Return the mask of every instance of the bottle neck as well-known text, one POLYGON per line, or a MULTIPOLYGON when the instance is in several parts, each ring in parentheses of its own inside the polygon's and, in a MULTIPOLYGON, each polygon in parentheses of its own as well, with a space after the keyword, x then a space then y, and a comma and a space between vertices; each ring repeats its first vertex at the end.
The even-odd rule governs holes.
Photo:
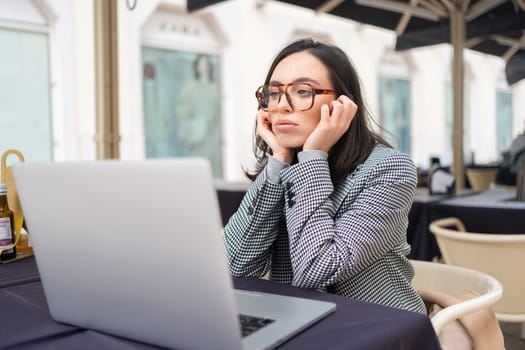
POLYGON ((1 196, 0 194, 0 211, 3 211, 9 209, 7 200, 7 196, 6 194, 2 194, 1 196))

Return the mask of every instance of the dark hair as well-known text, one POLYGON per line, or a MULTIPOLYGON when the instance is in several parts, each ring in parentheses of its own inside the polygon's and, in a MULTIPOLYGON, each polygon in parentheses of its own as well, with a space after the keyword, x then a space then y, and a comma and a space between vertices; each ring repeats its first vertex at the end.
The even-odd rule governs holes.
MULTIPOLYGON (((309 39, 300 39, 290 44, 280 51, 274 59, 266 76, 265 84, 268 84, 276 67, 283 59, 292 54, 305 51, 316 57, 324 64, 328 71, 330 80, 336 96, 345 95, 351 98, 359 107, 349 128, 337 142, 329 153, 328 160, 333 182, 337 183, 341 181, 361 163, 366 160, 377 143, 391 147, 383 138, 371 129, 371 117, 363 100, 359 78, 351 62, 345 53, 338 47, 309 39)), ((248 177, 253 180, 264 168, 267 162, 267 154, 271 154, 271 150, 263 139, 256 132, 253 150, 257 161, 254 173, 245 172, 248 177)))

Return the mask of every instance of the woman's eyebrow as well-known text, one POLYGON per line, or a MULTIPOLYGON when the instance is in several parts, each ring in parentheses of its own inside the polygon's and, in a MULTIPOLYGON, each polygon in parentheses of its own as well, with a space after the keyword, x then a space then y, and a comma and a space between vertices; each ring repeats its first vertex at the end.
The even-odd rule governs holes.
MULTIPOLYGON (((308 77, 300 77, 295 79, 291 82, 287 84, 296 83, 310 83, 319 85, 319 82, 316 80, 312 78, 308 77)), ((277 80, 273 80, 269 82, 269 85, 283 85, 285 84, 277 80)))

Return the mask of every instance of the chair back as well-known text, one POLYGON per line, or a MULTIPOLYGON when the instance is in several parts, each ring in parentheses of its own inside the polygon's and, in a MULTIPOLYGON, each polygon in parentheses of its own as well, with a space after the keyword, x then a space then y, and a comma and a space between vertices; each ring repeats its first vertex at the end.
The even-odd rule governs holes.
POLYGON ((525 234, 491 234, 467 232, 462 222, 457 218, 447 218, 434 221, 430 225, 430 230, 435 236, 445 264, 457 265, 484 272, 497 279, 502 285, 504 290, 502 299, 494 306, 497 318, 501 321, 514 322, 525 322, 525 274, 522 270, 525 265, 525 234))
POLYGON ((502 296, 502 286, 496 279, 484 273, 466 268, 438 263, 414 260, 410 260, 415 271, 415 275, 412 284, 416 289, 420 289, 443 293, 447 295, 454 296, 459 295, 467 291, 475 291, 479 296, 458 303, 444 308, 432 317, 431 321, 436 332, 439 335, 443 327, 448 323, 461 317, 491 306, 495 304, 502 296))

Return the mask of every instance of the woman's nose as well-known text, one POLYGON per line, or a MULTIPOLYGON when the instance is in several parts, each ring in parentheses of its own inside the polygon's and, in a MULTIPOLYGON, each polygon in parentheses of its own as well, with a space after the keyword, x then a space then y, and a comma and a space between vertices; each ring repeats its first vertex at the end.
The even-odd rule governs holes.
POLYGON ((285 92, 281 94, 280 99, 277 105, 278 110, 281 112, 289 112, 293 111, 293 108, 291 104, 290 99, 287 93, 285 92))

